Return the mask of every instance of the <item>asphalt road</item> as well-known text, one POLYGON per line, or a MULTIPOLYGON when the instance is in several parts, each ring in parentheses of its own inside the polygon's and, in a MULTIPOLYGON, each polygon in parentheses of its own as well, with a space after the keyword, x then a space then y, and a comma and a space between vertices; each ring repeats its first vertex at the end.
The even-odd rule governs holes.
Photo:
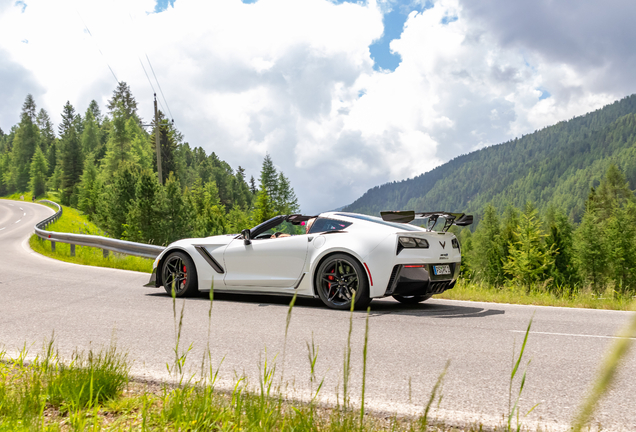
MULTIPOLYGON (((614 335, 630 316, 628 312, 585 310, 437 300, 410 307, 386 299, 373 301, 370 317, 366 396, 368 407, 390 413, 420 413, 448 359, 451 363, 444 381, 443 400, 436 414, 452 422, 480 421, 486 424, 500 423, 508 408, 508 389, 514 347, 518 350, 531 317, 534 321, 526 350, 527 380, 521 403, 522 411, 541 403, 525 422, 535 421, 557 430, 570 421, 591 382, 614 335)), ((68 357, 73 350, 101 347, 114 339, 120 349, 128 351, 135 376, 156 379, 168 378, 165 365, 174 359, 175 334, 172 299, 161 290, 142 287, 149 275, 134 272, 81 266, 52 260, 29 250, 27 239, 35 223, 53 213, 51 209, 37 204, 0 200, 0 342, 10 354, 26 345, 34 356, 53 332, 61 354, 68 357)), ((349 326, 349 313, 327 310, 319 301, 299 299, 294 309, 283 359, 285 325, 289 298, 217 295, 213 304, 210 344, 214 363, 222 361, 220 386, 230 386, 236 375, 246 374, 254 385, 258 382, 259 364, 276 357, 278 379, 287 383, 287 395, 302 398, 309 390, 309 367, 306 344, 313 339, 318 348, 317 375, 325 378, 322 399, 334 401, 337 388, 342 391, 343 358, 349 326)), ((632 350, 612 391, 603 402, 596 419, 605 429, 636 430, 636 353, 632 350)), ((177 301, 177 309, 186 304, 181 347, 193 344, 187 361, 194 371, 199 366, 207 343, 209 300, 204 297, 177 301)), ((351 393, 354 399, 360 394, 365 313, 357 312, 353 315, 351 393)))

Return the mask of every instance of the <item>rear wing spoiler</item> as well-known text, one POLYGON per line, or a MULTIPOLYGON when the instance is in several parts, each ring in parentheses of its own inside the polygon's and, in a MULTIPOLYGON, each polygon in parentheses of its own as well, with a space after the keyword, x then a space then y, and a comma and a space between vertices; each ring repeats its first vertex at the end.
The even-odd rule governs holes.
POLYGON ((463 226, 467 226, 473 224, 473 216, 462 213, 438 212, 426 212, 404 211, 382 211, 381 216, 383 220, 388 222, 407 223, 413 221, 416 217, 428 219, 428 229, 432 229, 435 225, 439 217, 445 218, 445 222, 443 230, 445 233, 452 225, 463 226))

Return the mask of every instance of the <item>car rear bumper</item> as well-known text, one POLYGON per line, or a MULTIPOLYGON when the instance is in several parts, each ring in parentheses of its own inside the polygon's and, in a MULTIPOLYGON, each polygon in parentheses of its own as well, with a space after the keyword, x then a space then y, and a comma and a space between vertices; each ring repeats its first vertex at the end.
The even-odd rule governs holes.
POLYGON ((385 294, 385 296, 396 295, 418 295, 439 294, 454 287, 457 275, 459 271, 460 263, 442 263, 450 266, 450 275, 434 275, 432 271, 433 264, 416 265, 400 264, 394 266, 385 294))

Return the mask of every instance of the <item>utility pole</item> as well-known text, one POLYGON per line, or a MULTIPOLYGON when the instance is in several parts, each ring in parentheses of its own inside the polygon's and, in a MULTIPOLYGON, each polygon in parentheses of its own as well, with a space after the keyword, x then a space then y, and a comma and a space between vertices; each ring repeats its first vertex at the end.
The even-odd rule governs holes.
POLYGON ((162 177, 161 151, 160 142, 160 129, 158 112, 157 105, 156 93, 154 93, 154 102, 155 124, 156 129, 155 136, 156 144, 157 166, 158 179, 160 184, 163 184, 162 177))

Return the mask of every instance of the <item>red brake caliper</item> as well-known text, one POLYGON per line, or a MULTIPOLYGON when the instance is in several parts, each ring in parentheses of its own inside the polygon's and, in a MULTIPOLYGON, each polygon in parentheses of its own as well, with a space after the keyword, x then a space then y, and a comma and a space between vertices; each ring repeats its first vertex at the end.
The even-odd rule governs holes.
MULTIPOLYGON (((335 280, 334 276, 328 276, 327 278, 329 281, 333 281, 335 280)), ((329 283, 329 292, 331 296, 332 283, 329 283)), ((335 273, 335 268, 330 272, 331 273, 335 273)))
POLYGON ((185 264, 183 267, 184 278, 181 285, 182 285, 182 289, 185 285, 187 280, 187 270, 185 264))

